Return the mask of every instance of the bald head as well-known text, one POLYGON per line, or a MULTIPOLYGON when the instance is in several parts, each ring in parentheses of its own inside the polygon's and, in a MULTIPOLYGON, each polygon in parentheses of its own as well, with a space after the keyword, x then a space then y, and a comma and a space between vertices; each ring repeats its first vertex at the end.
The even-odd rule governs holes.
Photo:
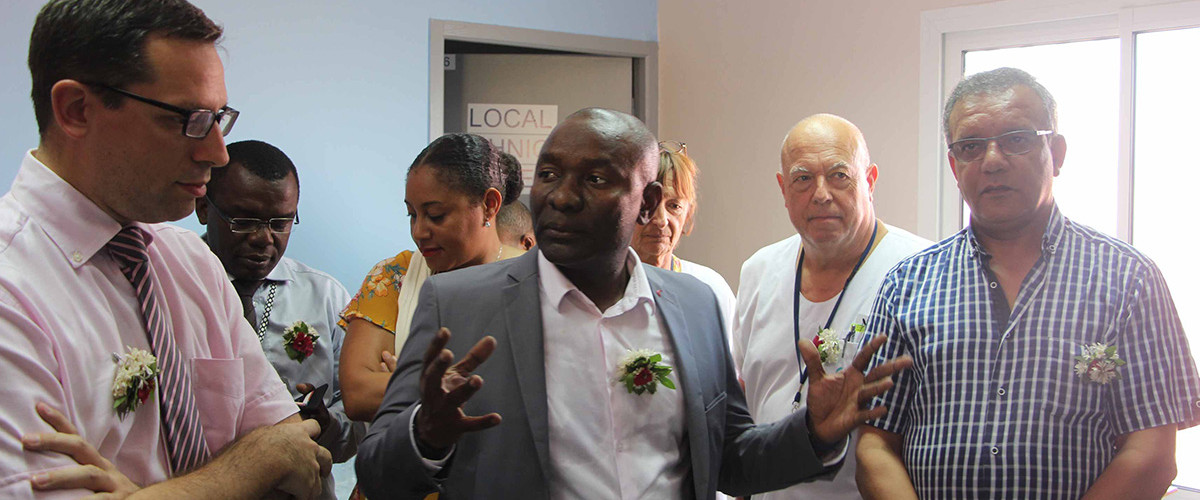
POLYGON ((806 249, 834 254, 861 246, 871 235, 875 220, 872 198, 878 168, 871 163, 869 153, 861 131, 846 119, 830 114, 816 114, 801 120, 787 134, 781 147, 781 170, 776 175, 793 225, 804 240, 806 249))
POLYGON ((806 150, 820 149, 827 150, 836 150, 844 152, 845 156, 864 169, 870 164, 870 157, 866 142, 860 130, 851 122, 837 115, 821 113, 806 117, 793 126, 785 137, 781 149, 781 161, 784 175, 788 175, 788 171, 792 166, 789 157, 806 150))
POLYGON ((641 120, 631 115, 618 111, 595 107, 582 109, 570 115, 552 131, 546 140, 546 144, 559 139, 571 140, 588 137, 602 143, 604 149, 618 162, 635 168, 640 175, 646 175, 650 182, 657 178, 658 162, 658 147, 656 138, 641 120), (572 135, 564 139, 563 135, 572 135))
POLYGON ((572 114, 550 132, 538 157, 530 198, 537 243, 543 254, 561 269, 573 269, 577 272, 613 273, 622 266, 635 226, 646 223, 661 199, 662 189, 656 181, 658 165, 657 143, 653 135, 639 119, 624 113, 600 108, 588 108, 572 114))

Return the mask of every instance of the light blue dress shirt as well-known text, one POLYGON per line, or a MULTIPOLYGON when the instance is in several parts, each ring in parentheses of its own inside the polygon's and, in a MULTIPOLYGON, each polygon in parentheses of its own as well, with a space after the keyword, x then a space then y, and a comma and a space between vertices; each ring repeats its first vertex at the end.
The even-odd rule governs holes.
MULTIPOLYGON (((352 421, 345 414, 338 377, 338 363, 345 332, 338 325, 339 313, 350 301, 350 295, 341 283, 329 275, 285 256, 269 274, 252 297, 258 331, 273 285, 275 290, 262 343, 264 352, 294 397, 300 396, 295 384, 306 383, 317 387, 328 384, 324 398, 332 419, 329 426, 316 441, 331 452, 334 462, 343 462, 353 457, 365 432, 365 423, 352 421), (297 321, 304 321, 319 334, 312 354, 301 362, 289 358, 284 345, 283 334, 297 321)), ((327 496, 332 498, 332 481, 326 487, 327 496)))

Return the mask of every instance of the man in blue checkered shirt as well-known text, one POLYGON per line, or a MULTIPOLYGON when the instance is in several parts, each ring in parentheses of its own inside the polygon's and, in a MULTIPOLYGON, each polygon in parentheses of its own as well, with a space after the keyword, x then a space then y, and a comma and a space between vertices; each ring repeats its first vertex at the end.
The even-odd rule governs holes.
POLYGON ((896 388, 874 401, 889 408, 888 415, 863 426, 857 451, 859 488, 866 498, 1161 498, 1175 475, 1175 437, 1177 430, 1200 423, 1200 379, 1164 278, 1153 263, 1127 244, 1063 217, 1053 199, 1052 184, 1066 156, 1066 139, 1057 133, 1054 98, 1028 74, 1008 67, 971 76, 958 85, 945 105, 944 122, 951 168, 971 212, 970 226, 959 233, 900 263, 885 278, 867 328, 873 334, 887 334, 891 341, 877 353, 876 362, 909 353, 916 359, 913 369, 895 376, 896 388))

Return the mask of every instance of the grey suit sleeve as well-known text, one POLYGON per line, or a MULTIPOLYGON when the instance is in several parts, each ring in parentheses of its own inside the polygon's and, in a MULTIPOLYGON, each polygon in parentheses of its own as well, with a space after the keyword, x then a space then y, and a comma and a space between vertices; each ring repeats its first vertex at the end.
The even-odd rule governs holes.
POLYGON ((409 337, 400 353, 396 369, 389 383, 380 407, 365 437, 359 447, 356 469, 360 487, 368 498, 420 498, 439 490, 439 480, 446 474, 450 464, 435 476, 425 465, 416 452, 409 426, 415 406, 420 400, 419 382, 423 366, 423 355, 439 328, 440 323, 435 280, 427 280, 422 287, 417 309, 414 315, 409 337))
POLYGON ((749 413, 744 394, 738 381, 729 352, 725 351, 726 367, 725 438, 718 484, 719 490, 733 496, 741 496, 784 488, 806 480, 810 480, 834 473, 840 468, 841 462, 826 468, 813 449, 810 439, 804 411, 794 412, 776 422, 755 425, 749 413))

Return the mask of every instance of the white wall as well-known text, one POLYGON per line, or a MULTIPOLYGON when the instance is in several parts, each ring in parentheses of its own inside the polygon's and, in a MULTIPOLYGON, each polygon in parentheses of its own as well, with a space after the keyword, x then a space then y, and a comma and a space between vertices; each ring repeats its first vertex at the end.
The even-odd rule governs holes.
POLYGON ((774 175, 779 169, 779 147, 785 132, 798 120, 813 113, 828 112, 842 115, 862 128, 880 173, 875 193, 877 213, 886 222, 915 231, 917 224, 917 142, 920 11, 981 2, 977 0, 762 0, 747 2, 720 0, 659 0, 660 138, 684 141, 701 170, 699 214, 694 232, 680 243, 679 256, 716 268, 736 289, 741 263, 760 247, 796 233, 788 219, 774 175))
MULTIPOLYGON (((351 3, 316 0, 193 0, 226 29, 226 79, 231 105, 243 112, 228 140, 263 139, 283 149, 300 168, 302 222, 293 235, 287 254, 329 272, 353 291, 374 263, 405 248, 413 249, 403 203, 404 171, 427 141, 429 115, 428 88, 429 19, 434 18, 648 41, 656 40, 656 0, 506 0, 500 3, 484 0, 359 0, 351 3)), ((37 135, 29 95, 29 78, 26 63, 29 33, 42 0, 3 0, 0 4, 0 82, 0 187, 11 184, 24 151, 37 145, 37 135)), ((181 225, 199 229, 192 216, 181 225)))

